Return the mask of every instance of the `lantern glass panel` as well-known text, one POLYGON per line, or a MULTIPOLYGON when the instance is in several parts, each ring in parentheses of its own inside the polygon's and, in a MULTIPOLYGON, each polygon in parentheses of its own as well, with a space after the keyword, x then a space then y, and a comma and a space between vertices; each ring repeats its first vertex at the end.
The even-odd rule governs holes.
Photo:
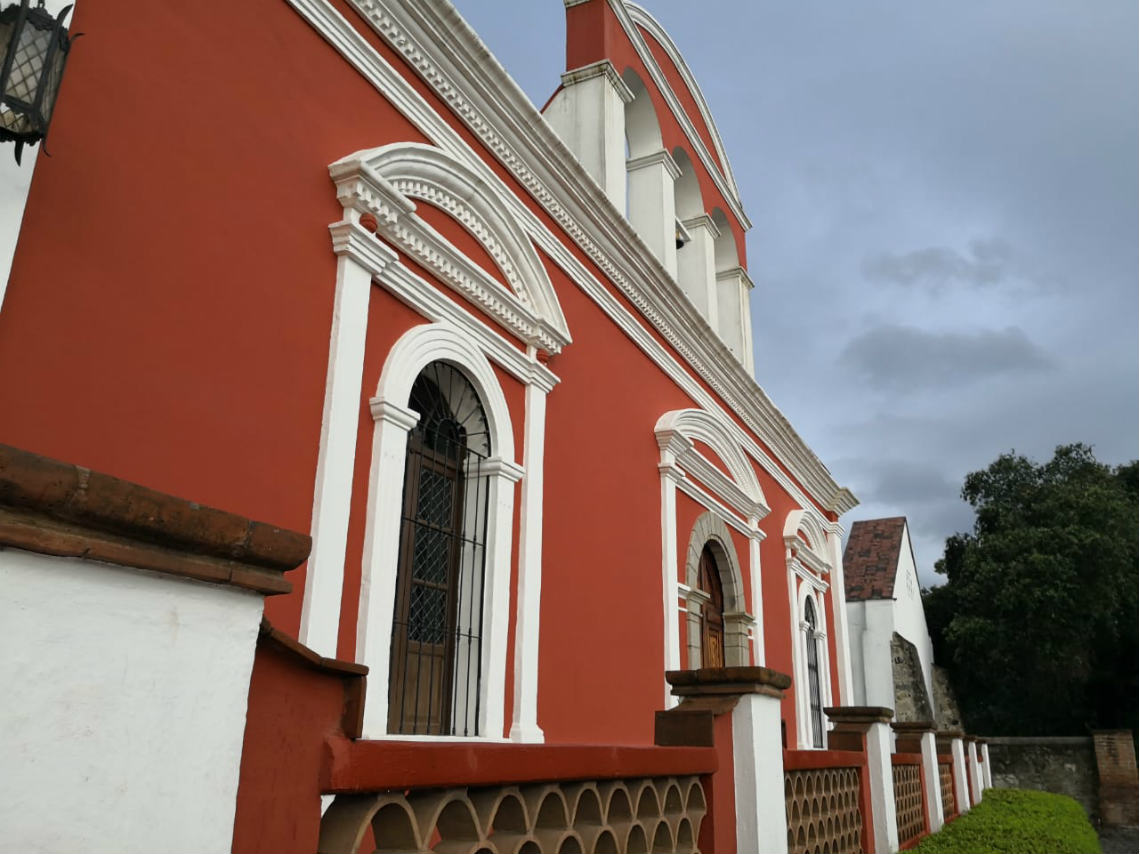
POLYGON ((29 19, 20 33, 19 43, 16 47, 7 88, 4 96, 28 103, 33 103, 53 33, 51 29, 39 29, 29 19))
POLYGON ((63 50, 57 48, 51 59, 50 66, 47 71, 43 90, 43 99, 41 107, 42 120, 45 128, 50 121, 56 97, 59 91, 63 70, 68 54, 63 50))

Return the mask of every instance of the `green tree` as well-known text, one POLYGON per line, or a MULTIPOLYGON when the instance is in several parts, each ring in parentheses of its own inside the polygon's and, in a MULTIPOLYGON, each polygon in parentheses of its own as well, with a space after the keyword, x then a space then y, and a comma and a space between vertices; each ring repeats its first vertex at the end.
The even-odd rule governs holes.
POLYGON ((971 731, 995 735, 1079 735, 1091 727, 1136 727, 1137 706, 1137 462, 1112 468, 1097 461, 1088 445, 1058 446, 1052 460, 1041 465, 1012 452, 966 477, 961 496, 976 510, 973 531, 950 536, 935 570, 947 576, 946 585, 927 592, 924 599, 937 657, 950 669, 965 721, 971 731))

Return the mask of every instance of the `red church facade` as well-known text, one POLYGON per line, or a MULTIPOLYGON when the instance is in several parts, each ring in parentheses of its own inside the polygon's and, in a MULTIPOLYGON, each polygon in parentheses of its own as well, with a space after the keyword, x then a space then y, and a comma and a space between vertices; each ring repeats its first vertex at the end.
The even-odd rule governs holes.
MULTIPOLYGON (((267 590, 260 630, 235 615, 250 677, 240 745, 230 744, 233 850, 315 850, 323 796, 335 795, 320 845, 382 845, 377 815, 401 815, 392 846, 439 847, 459 822, 474 848, 604 850, 601 830, 588 839, 573 818, 594 797, 602 814, 621 798, 683 803, 705 816, 638 825, 653 851, 785 843, 784 776, 745 773, 762 755, 827 768, 828 708, 851 705, 839 517, 855 505, 753 380, 745 233, 749 227, 713 117, 674 44, 646 12, 619 0, 567 0, 567 74, 540 115, 445 0, 253 0, 239 4, 79 3, 71 30, 87 33, 71 57, 51 129, 51 157, 38 159, 0 317, 0 442, 161 492, 242 517, 311 536, 307 560, 287 573, 289 592, 267 590), (707 681, 753 710, 715 712, 705 747, 677 736, 674 722, 709 706, 707 691, 674 670, 722 674, 707 681), (414 793, 457 790, 473 792, 420 825, 414 793), (537 837, 554 780, 567 813, 555 843, 537 837), (511 801, 527 819, 509 843, 505 816, 511 801)), ((616 850, 636 850, 635 829, 610 832, 616 850)), ((872 808, 864 740, 864 829, 872 808)))

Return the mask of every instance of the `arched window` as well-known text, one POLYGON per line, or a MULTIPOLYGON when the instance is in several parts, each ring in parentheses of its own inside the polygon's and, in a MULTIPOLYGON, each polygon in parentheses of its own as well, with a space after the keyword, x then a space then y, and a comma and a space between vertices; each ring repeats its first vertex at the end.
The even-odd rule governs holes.
POLYGON ((428 363, 413 384, 408 407, 421 416, 408 436, 389 680, 388 730, 392 733, 436 735, 477 735, 482 655, 483 594, 489 489, 483 466, 490 453, 488 421, 475 387, 459 369, 444 361, 428 363))
POLYGON ((823 734, 824 730, 818 644, 816 636, 817 623, 814 606, 810 595, 805 601, 805 638, 808 688, 812 745, 817 748, 823 748, 823 734))
POLYGON ((698 576, 698 588, 706 596, 702 598, 700 615, 701 635, 701 667, 725 667, 724 632, 724 597, 714 554, 711 547, 706 544, 701 553, 698 576))

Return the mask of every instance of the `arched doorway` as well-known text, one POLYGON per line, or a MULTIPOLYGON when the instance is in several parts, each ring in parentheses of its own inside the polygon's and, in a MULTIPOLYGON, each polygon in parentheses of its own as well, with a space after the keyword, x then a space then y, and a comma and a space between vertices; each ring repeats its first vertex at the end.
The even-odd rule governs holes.
POLYGON ((706 544, 701 553, 698 572, 698 588, 706 596, 702 598, 700 615, 701 633, 701 667, 725 667, 724 634, 724 597, 714 554, 710 545, 706 544))

